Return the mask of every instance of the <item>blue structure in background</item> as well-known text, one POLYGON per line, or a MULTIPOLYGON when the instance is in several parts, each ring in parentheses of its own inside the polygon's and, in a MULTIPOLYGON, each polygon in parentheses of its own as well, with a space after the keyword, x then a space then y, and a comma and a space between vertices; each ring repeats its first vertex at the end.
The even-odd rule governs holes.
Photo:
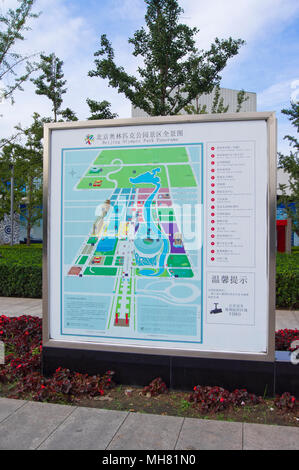
MULTIPOLYGON (((30 243, 42 243, 43 241, 43 221, 41 216, 41 219, 32 227, 30 237, 30 243)), ((27 231, 25 223, 26 222, 24 217, 23 217, 22 213, 26 212, 26 206, 27 205, 24 204, 20 205, 21 212, 20 217, 20 243, 26 243, 27 237, 27 231)), ((40 206, 41 212, 42 210, 42 206, 40 206)))
MULTIPOLYGON (((285 220, 287 219, 287 215, 284 209, 285 209, 285 205, 281 203, 277 205, 276 215, 276 219, 279 220, 285 220)), ((292 246, 299 246, 299 238, 295 232, 292 232, 292 238, 291 242, 292 246)), ((292 212, 296 213, 296 208, 295 203, 292 203, 288 204, 288 207, 291 208, 292 212)))

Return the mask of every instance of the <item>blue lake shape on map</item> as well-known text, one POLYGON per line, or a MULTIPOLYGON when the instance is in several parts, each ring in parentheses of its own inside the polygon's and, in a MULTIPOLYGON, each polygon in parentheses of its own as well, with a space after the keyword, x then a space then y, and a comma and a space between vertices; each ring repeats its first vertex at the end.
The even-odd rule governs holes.
MULTIPOLYGON (((150 194, 144 203, 143 213, 146 225, 147 237, 161 239, 163 246, 161 255, 159 257, 159 267, 158 271, 154 270, 140 270, 141 275, 152 277, 160 276, 164 271, 165 260, 169 249, 168 240, 163 233, 154 222, 152 218, 151 207, 154 199, 161 186, 160 184, 161 180, 159 176, 156 175, 160 173, 161 169, 162 168, 159 167, 139 175, 134 178, 128 178, 132 184, 153 184, 155 187, 154 191, 150 194)), ((141 243, 139 239, 140 237, 137 231, 137 236, 135 241, 135 245, 138 244, 138 250, 142 253, 147 254, 146 237, 142 238, 141 243)), ((139 230, 144 230, 144 225, 141 225, 139 230)))
POLYGON ((113 250, 115 246, 116 242, 116 239, 114 238, 102 238, 99 242, 97 246, 96 251, 103 252, 108 252, 113 250))

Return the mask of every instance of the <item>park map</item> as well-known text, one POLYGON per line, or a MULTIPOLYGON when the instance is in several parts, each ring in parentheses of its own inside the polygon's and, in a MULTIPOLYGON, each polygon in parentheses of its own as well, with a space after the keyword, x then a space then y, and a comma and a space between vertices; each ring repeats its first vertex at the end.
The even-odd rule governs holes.
POLYGON ((202 251, 194 241, 202 230, 200 218, 194 208, 202 204, 202 145, 196 146, 176 146, 96 149, 77 149, 65 151, 62 161, 63 169, 63 247, 64 253, 63 276, 63 313, 62 334, 98 337, 129 338, 137 340, 201 343, 202 333, 201 299, 202 295, 202 251))

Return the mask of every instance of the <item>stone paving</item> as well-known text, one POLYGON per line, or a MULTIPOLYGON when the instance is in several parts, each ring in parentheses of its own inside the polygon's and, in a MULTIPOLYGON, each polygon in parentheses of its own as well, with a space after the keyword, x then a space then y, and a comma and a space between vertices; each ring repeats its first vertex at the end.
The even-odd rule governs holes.
POLYGON ((293 450, 299 450, 299 428, 282 426, 273 426, 256 424, 164 416, 87 408, 65 405, 61 405, 0 398, 0 450, 106 450, 110 451, 141 450, 293 450))
POLYGON ((23 315, 23 314, 35 316, 42 318, 42 299, 21 298, 5 297, 0 297, 0 315, 15 316, 23 315))

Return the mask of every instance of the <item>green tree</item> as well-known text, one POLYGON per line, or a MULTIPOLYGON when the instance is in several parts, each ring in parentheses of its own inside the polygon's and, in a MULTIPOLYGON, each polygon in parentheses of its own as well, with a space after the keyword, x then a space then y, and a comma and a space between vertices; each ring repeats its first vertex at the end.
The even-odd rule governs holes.
POLYGON ((22 86, 31 74, 37 68, 36 64, 31 62, 33 55, 26 55, 18 53, 15 49, 16 43, 24 40, 23 32, 29 29, 27 25, 29 19, 38 17, 39 15, 31 12, 35 0, 18 0, 19 6, 15 9, 10 9, 4 14, 0 14, 0 79, 1 83, 0 98, 9 99, 14 102, 13 94, 17 90, 23 90, 22 86))
POLYGON ((1 202, 0 217, 10 211, 10 182, 11 167, 13 164, 14 170, 14 212, 23 216, 27 232, 27 244, 30 245, 30 238, 31 230, 35 225, 40 223, 42 212, 42 187, 43 147, 42 143, 43 129, 43 124, 51 120, 47 118, 41 118, 38 113, 34 113, 32 123, 28 128, 22 129, 20 125, 15 127, 23 135, 23 143, 12 143, 8 144, 3 147, 0 161, 0 167, 3 171, 0 183, 1 202))
POLYGON ((63 101, 62 95, 66 93, 67 89, 65 88, 66 80, 63 80, 64 76, 62 67, 63 65, 63 61, 56 57, 54 53, 47 55, 41 54, 41 59, 39 67, 43 73, 37 78, 31 80, 36 86, 36 94, 46 96, 52 103, 52 109, 54 117, 54 122, 58 121, 59 114, 65 118, 61 120, 75 121, 77 118, 74 112, 67 107, 65 111, 61 109, 63 101))
POLYGON ((89 107, 90 113, 91 113, 90 117, 87 118, 88 120, 113 119, 119 116, 117 113, 112 113, 110 109, 111 105, 112 104, 105 100, 99 102, 88 98, 86 101, 89 107))
POLYGON ((67 122, 73 121, 77 121, 78 119, 76 115, 70 108, 66 108, 66 109, 61 111, 60 114, 62 118, 62 119, 58 121, 69 121, 67 122))
POLYGON ((179 18, 183 10, 178 4, 178 0, 145 0, 147 7, 145 18, 147 29, 143 27, 135 32, 133 37, 128 40, 134 47, 133 53, 135 57, 142 56, 144 67, 138 67, 139 78, 127 73, 124 68, 116 65, 114 59, 114 51, 110 42, 105 34, 101 36, 101 47, 95 54, 95 69, 89 72, 89 76, 108 79, 110 85, 128 98, 134 106, 142 109, 151 116, 162 115, 176 115, 200 94, 211 92, 221 79, 220 73, 226 65, 227 61, 238 53, 240 46, 245 43, 242 39, 235 40, 231 38, 224 40, 216 39, 208 51, 198 50, 195 46, 195 36, 199 30, 180 23, 179 18))
POLYGON ((278 201, 283 203, 285 207, 285 211, 288 217, 292 218, 292 228, 299 237, 299 143, 298 139, 299 125, 299 102, 290 102, 290 109, 283 109, 282 113, 288 116, 291 123, 295 128, 298 136, 285 135, 284 139, 288 141, 291 148, 289 155, 283 155, 282 153, 278 153, 279 159, 279 167, 283 169, 289 176, 289 189, 290 195, 287 195, 287 185, 279 184, 279 190, 282 191, 278 201), (289 206, 290 203, 294 203, 295 209, 289 206))

